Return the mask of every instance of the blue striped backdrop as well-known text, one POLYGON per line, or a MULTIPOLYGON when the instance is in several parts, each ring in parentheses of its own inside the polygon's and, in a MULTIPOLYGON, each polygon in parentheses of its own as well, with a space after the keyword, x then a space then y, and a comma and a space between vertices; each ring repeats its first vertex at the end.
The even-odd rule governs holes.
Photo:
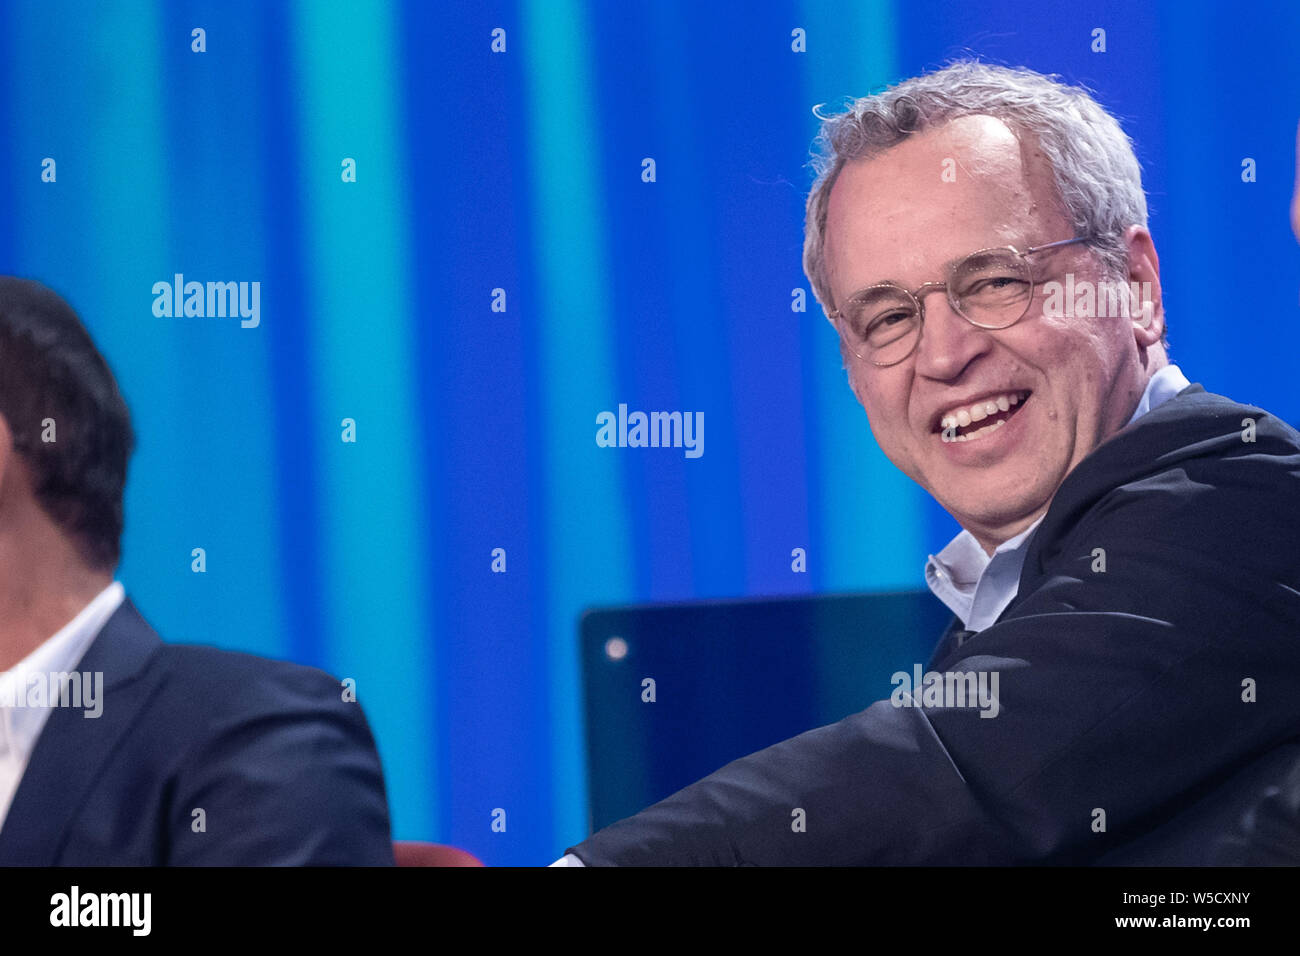
POLYGON ((164 637, 296 659, 356 680, 386 765, 396 837, 456 843, 494 864, 543 864, 587 832, 575 621, 585 606, 613 602, 919 586, 922 561, 957 529, 879 453, 843 378, 833 333, 816 307, 792 312, 792 290, 808 286, 799 266, 813 110, 969 53, 1088 83, 1134 135, 1146 173, 1175 357, 1192 380, 1296 420, 1298 252, 1287 227, 1300 75, 1293 65, 1300 24, 1296 5, 1079 2, 626 2, 587 0, 373 3, 43 1, 0 3, 0 271, 45 280, 80 311, 119 375, 138 427, 121 579, 164 637), (704 412, 706 454, 596 447, 595 415, 619 407, 704 412), (153 316, 151 286, 178 273, 200 281, 260 281, 262 323, 153 316), (807 548, 809 573, 791 573, 791 548, 807 548), (207 549, 207 573, 190 572, 194 547, 207 549), (1242 158, 1256 159, 1258 182, 1241 182, 1242 158), (492 549, 506 549, 507 573, 491 573, 492 549), (1107 52, 1090 51, 1093 28, 1107 30, 1107 52), (807 30, 807 53, 791 51, 792 29, 807 30), (343 158, 356 159, 357 183, 341 182, 343 158), (206 53, 191 52, 192 28, 206 30, 206 53), (357 442, 341 442, 342 419, 356 420, 357 442), (643 158, 655 158, 657 182, 641 181, 643 158), (57 182, 41 182, 44 158, 57 161, 57 182), (507 810, 506 832, 491 831, 493 809, 507 810), (505 29, 506 52, 491 52, 493 28, 505 29))

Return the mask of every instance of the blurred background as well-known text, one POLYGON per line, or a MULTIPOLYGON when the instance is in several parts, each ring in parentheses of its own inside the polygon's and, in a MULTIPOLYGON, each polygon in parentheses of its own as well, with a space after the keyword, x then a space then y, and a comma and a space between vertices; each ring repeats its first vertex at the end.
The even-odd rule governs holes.
POLYGON ((545 865, 588 832, 578 617, 585 608, 616 603, 920 588, 924 560, 959 529, 879 453, 845 381, 835 339, 800 269, 814 105, 828 108, 962 55, 1029 67, 1089 86, 1134 139, 1144 168, 1175 361, 1192 381, 1298 422, 1300 255, 1287 225, 1300 94, 1300 5, 1266 3, 994 2, 606 2, 575 0, 376 3, 372 2, 0 2, 0 271, 45 281, 77 308, 118 374, 140 437, 128 487, 122 581, 163 637, 302 661, 355 680, 384 758, 396 838, 454 843, 492 864, 545 865), (619 408, 705 413, 704 454, 596 446, 596 415, 619 408), (260 282, 260 325, 244 329, 236 318, 155 317, 153 283, 185 280, 260 282), (206 549, 206 573, 191 571, 193 548, 206 549), (792 571, 792 549, 806 549, 807 572, 792 571), (491 830, 494 809, 507 810, 506 832, 491 830), (355 420, 356 442, 342 442, 343 419, 355 420), (1254 159, 1256 182, 1242 182, 1244 159, 1254 159))

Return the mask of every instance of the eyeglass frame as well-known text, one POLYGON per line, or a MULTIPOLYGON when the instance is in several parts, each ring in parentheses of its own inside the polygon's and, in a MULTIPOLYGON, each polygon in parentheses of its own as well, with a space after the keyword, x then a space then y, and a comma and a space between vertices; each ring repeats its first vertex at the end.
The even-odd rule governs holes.
MULTIPOLYGON (((921 340, 925 318, 924 297, 931 293, 924 290, 943 289, 950 306, 956 314, 976 328, 994 331, 1012 327, 1027 315, 1032 304, 1037 284, 1031 263, 1027 257, 1032 254, 1050 249, 1098 240, 1100 236, 1087 236, 1067 239, 1036 246, 1027 247, 1023 252, 1012 245, 989 247, 973 251, 955 262, 949 269, 949 278, 941 282, 934 281, 925 283, 911 291, 893 282, 880 282, 863 288, 851 294, 849 300, 876 289, 893 289, 901 292, 915 303, 917 309, 918 325, 915 340, 910 350, 899 359, 885 363, 863 358, 856 350, 849 346, 849 351, 863 361, 870 361, 875 367, 891 367, 904 361, 914 353, 921 340), (960 265, 975 256, 994 251, 1010 251, 1025 261, 1030 283, 1030 292, 1024 312, 1012 322, 999 326, 988 326, 979 324, 965 314, 955 301, 949 285, 953 274, 960 265)), ((844 314, 840 308, 827 313, 828 317, 835 323, 842 340, 849 344, 839 324, 844 314)))

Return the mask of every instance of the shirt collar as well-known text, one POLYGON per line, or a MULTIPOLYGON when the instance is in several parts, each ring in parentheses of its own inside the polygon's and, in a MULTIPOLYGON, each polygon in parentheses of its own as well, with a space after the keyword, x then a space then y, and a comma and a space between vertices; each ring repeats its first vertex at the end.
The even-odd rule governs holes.
POLYGON ((1131 418, 1127 424, 1131 424, 1144 414, 1172 398, 1191 384, 1176 364, 1169 364, 1154 373, 1148 383, 1131 418))
MULTIPOLYGON (((0 700, 8 698, 8 686, 12 685, 15 697, 25 700, 29 675, 71 672, 80 661, 97 635, 126 598, 122 583, 114 581, 89 602, 75 617, 8 671, 0 673, 0 700)), ((19 753, 24 758, 29 754, 51 709, 47 706, 0 706, 0 748, 19 753)))
POLYGON ((988 555, 975 537, 965 528, 936 555, 930 555, 927 562, 927 579, 931 577, 932 570, 938 578, 947 580, 955 587, 961 590, 972 590, 987 566, 996 556, 1018 550, 1034 532, 1045 516, 1045 511, 1025 530, 997 546, 992 556, 988 555))

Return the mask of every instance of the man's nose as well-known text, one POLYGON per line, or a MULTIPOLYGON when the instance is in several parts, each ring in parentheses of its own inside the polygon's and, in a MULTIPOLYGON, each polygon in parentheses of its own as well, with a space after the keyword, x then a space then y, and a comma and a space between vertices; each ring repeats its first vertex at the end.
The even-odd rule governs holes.
POLYGON ((940 380, 953 380, 978 355, 989 346, 988 332, 973 325, 954 309, 943 287, 923 289, 917 294, 924 308, 924 319, 916 355, 916 371, 925 376, 940 380))

